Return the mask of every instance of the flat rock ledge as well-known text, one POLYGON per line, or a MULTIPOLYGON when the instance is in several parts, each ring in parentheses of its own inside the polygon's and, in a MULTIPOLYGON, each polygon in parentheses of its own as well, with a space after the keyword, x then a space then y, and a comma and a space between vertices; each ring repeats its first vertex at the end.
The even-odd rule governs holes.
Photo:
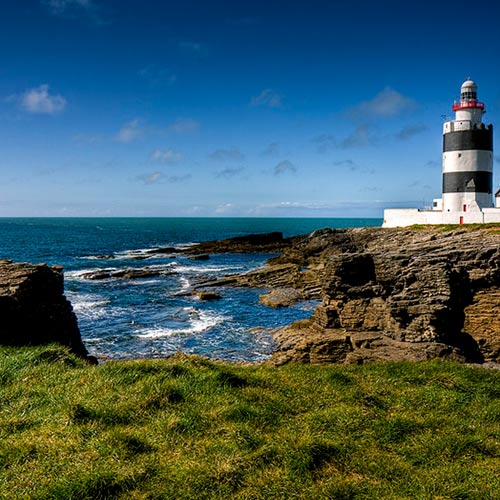
POLYGON ((0 344, 6 346, 19 346, 40 345, 52 343, 58 343, 68 347, 73 353, 95 363, 95 358, 90 357, 82 341, 76 318, 71 305, 64 295, 63 269, 59 266, 50 267, 44 264, 14 263, 10 261, 0 261, 0 344))

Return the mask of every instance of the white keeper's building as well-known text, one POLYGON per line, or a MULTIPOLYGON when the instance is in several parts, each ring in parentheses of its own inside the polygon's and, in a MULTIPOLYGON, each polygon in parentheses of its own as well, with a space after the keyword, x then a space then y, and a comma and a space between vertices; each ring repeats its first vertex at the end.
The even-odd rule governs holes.
POLYGON ((484 103, 477 101, 477 86, 470 78, 462 84, 460 101, 454 103, 455 120, 445 122, 443 127, 442 186, 442 198, 433 200, 433 208, 428 210, 414 209, 385 209, 383 227, 399 227, 417 224, 462 224, 500 222, 500 189, 493 195, 493 127, 490 123, 487 127, 481 120, 485 111, 484 103))

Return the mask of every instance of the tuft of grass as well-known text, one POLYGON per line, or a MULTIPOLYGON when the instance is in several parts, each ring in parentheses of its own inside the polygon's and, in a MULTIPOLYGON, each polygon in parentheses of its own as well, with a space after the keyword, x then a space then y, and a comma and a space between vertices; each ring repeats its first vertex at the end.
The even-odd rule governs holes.
POLYGON ((243 499, 459 499, 496 500, 500 486, 500 372, 445 362, 399 363, 354 366, 266 365, 233 365, 196 357, 175 356, 171 359, 115 362, 90 367, 59 346, 19 349, 0 348, 0 498, 7 500, 72 499, 146 499, 150 500, 243 499))

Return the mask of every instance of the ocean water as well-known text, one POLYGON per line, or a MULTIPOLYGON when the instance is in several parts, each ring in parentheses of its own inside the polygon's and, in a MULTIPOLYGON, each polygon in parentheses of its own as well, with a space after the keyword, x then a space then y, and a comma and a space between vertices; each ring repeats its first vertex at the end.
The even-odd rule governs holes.
POLYGON ((258 254, 242 255, 212 255, 208 261, 193 261, 184 256, 149 253, 153 248, 188 245, 197 242, 281 230, 285 236, 304 234, 325 227, 343 228, 381 225, 382 219, 241 218, 0 218, 0 259, 37 263, 58 264, 64 267, 66 295, 73 305, 85 345, 90 353, 101 359, 117 359, 167 356, 179 351, 232 360, 260 361, 268 357, 272 349, 270 330, 310 316, 315 304, 306 301, 289 308, 276 310, 259 305, 258 295, 266 291, 257 289, 225 288, 221 290, 222 301, 201 301, 195 297, 182 295, 193 283, 205 279, 215 279, 228 274, 245 272, 263 265, 270 256, 258 254), (102 269, 118 270, 128 268, 152 268, 162 271, 161 276, 139 279, 109 279, 94 281, 84 278, 86 272, 102 269))

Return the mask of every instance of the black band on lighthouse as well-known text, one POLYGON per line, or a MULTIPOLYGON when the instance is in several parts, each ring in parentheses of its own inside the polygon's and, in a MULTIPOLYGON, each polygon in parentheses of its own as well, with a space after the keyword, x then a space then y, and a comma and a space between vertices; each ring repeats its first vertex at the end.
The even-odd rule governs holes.
POLYGON ((492 194, 492 173, 484 171, 467 171, 465 172, 449 172, 443 174, 443 193, 462 193, 471 192, 492 194))
POLYGON ((474 150, 493 151, 493 132, 492 128, 487 128, 483 129, 479 129, 456 131, 443 134, 443 152, 456 151, 474 150))

